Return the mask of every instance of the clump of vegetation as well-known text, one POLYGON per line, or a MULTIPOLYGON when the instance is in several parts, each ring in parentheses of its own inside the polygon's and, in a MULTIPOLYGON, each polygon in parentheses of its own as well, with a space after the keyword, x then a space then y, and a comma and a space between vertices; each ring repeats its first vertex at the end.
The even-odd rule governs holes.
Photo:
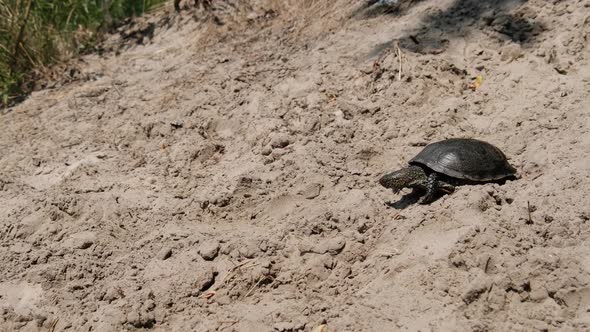
POLYGON ((119 23, 126 18, 140 15, 165 1, 165 0, 6 0, 0 0, 0 108, 12 105, 33 89, 35 79, 46 73, 49 65, 85 51, 99 40, 100 35, 119 23))

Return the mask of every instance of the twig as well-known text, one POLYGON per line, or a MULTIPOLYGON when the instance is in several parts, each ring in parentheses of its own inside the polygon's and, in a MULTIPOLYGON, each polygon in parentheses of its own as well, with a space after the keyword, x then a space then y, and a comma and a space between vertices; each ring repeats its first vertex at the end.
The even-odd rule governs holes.
POLYGON ((236 265, 229 270, 231 271, 235 270, 249 263, 253 262, 253 260, 247 260, 241 263, 236 265))
POLYGON ((411 233, 416 229, 421 226, 422 226, 422 225, 426 220, 424 217, 422 220, 415 225, 410 228, 408 232, 409 233, 411 233))
POLYGON ((533 223, 531 212, 531 208, 530 203, 528 200, 527 203, 528 219, 527 224, 533 224, 533 223))
MULTIPOLYGON (((254 72, 254 73, 252 74, 257 75, 264 72, 277 71, 283 70, 290 71, 294 71, 298 70, 298 68, 290 67, 282 67, 280 68, 271 68, 259 70, 254 72)), ((239 75, 238 77, 240 77, 239 75)))
POLYGON ((487 273, 491 259, 491 256, 489 256, 486 261, 484 269, 484 273, 487 273))
POLYGON ((207 299, 213 297, 216 293, 216 292, 221 286, 225 284, 226 281, 231 279, 236 273, 236 270, 240 269, 241 267, 248 268, 258 265, 258 263, 255 263, 249 266, 244 267, 244 264, 245 265, 252 262, 254 260, 247 260, 231 268, 221 281, 208 291, 202 294, 201 297, 207 299))
POLYGON ((495 285, 495 284, 493 281, 487 291, 487 298, 488 302, 490 300, 491 292, 495 285))
POLYGON ((121 92, 113 81, 111 81, 111 83, 113 87, 120 97, 122 95, 121 92))
POLYGON ((401 254, 399 250, 394 248, 394 251, 388 252, 382 252, 378 253, 378 256, 382 256, 388 258, 399 255, 401 254))
POLYGON ((230 326, 228 327, 230 327, 238 323, 240 321, 236 320, 231 321, 227 320, 229 321, 219 321, 219 323, 224 324, 230 324, 230 326))
POLYGON ((265 277, 263 276, 261 277, 260 277, 256 284, 251 287, 249 291, 248 291, 244 297, 248 297, 257 286, 261 283, 264 278, 265 280, 265 277))
POLYGON ((49 332, 54 332, 57 324, 59 320, 59 318, 56 318, 51 324, 49 328, 49 332))
POLYGON ((79 145, 83 142, 74 142, 76 143, 72 143, 65 145, 61 146, 62 149, 64 149, 79 145))
POLYGON ((402 53, 400 48, 399 47, 399 43, 396 43, 396 51, 398 58, 399 63, 398 80, 401 81, 402 75, 402 53))

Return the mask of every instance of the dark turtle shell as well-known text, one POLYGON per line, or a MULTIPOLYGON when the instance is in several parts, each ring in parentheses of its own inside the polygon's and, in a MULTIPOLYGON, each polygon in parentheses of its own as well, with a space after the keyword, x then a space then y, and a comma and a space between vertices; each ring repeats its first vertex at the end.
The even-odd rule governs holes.
POLYGON ((418 165, 423 165, 437 172, 456 178, 477 181, 494 181, 513 176, 516 174, 516 170, 509 164, 506 157, 502 151, 496 147, 486 142, 474 139, 467 139, 459 138, 457 139, 449 139, 433 143, 426 146, 420 153, 410 160, 409 164, 418 165))

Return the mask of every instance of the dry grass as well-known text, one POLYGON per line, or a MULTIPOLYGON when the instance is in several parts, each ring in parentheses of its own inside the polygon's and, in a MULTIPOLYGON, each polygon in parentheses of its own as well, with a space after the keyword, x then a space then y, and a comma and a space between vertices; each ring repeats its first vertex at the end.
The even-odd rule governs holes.
MULTIPOLYGON (((101 32, 105 32, 123 18, 139 14, 163 4, 166 0, 66 0, 57 2, 51 1, 19 0, 0 0, 0 108, 12 105, 37 88, 35 85, 39 78, 51 76, 49 67, 73 56, 92 49, 100 38, 101 32)), ((350 7, 350 1, 296 0, 234 0, 230 6, 229 1, 212 2, 216 9, 204 16, 203 25, 193 43, 195 52, 201 52, 213 45, 234 40, 239 44, 248 43, 260 37, 259 32, 266 28, 274 29, 273 33, 285 34, 294 39, 316 37, 327 30, 340 26, 350 7), (256 26, 258 30, 254 35, 252 26, 256 26), (223 24, 219 24, 219 19, 223 20, 223 24)))
POLYGON ((35 88, 35 82, 39 78, 47 75, 49 66, 91 48, 97 40, 100 33, 106 31, 122 19, 131 16, 138 15, 166 0, 105 0, 99 1, 87 0, 40 1, 30 0, 0 0, 0 108, 14 104, 35 88))
POLYGON ((229 12, 223 13, 221 19, 224 24, 216 24, 215 15, 219 15, 219 7, 221 2, 214 3, 215 8, 212 13, 200 13, 206 18, 202 21, 204 25, 193 42, 195 52, 202 52, 213 45, 233 40, 246 44, 258 39, 264 28, 271 28, 276 33, 287 33, 290 38, 312 38, 324 33, 331 28, 335 29, 341 25, 343 20, 350 14, 350 1, 292 0, 264 0, 260 1, 238 0, 229 12), (257 34, 244 36, 245 31, 253 31, 251 26, 257 26, 257 34))

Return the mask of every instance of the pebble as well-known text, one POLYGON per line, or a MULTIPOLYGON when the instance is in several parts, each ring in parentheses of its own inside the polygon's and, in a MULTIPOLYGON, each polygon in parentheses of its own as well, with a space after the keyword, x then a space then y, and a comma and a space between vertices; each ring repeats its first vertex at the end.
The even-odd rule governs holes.
POLYGON ((197 275, 196 282, 195 280, 194 286, 200 291, 204 291, 210 288, 214 283, 216 274, 213 268, 208 268, 199 272, 197 275))
POLYGON ((154 325, 155 321, 155 316, 153 312, 145 312, 141 313, 137 310, 133 310, 127 314, 127 323, 132 325, 137 328, 150 328, 154 325))
POLYGON ((212 203, 216 206, 219 207, 224 207, 228 206, 231 202, 232 197, 226 194, 221 194, 221 195, 213 199, 212 203))
POLYGON ((261 154, 265 156, 267 156, 271 154, 272 152, 272 147, 269 145, 265 146, 261 151, 261 154))
POLYGON ((284 148, 291 144, 291 140, 290 140, 289 136, 285 135, 278 135, 274 137, 271 140, 270 144, 272 148, 284 148))
POLYGON ((299 249, 302 254, 307 253, 311 253, 322 254, 329 253, 335 255, 342 251, 346 244, 346 240, 342 237, 334 237, 336 238, 324 239, 319 241, 311 242, 306 242, 301 244, 299 249))
POLYGON ((475 278, 467 288, 466 292, 462 296, 463 301, 467 304, 471 303, 476 300, 479 296, 490 288, 492 282, 490 278, 480 274, 481 275, 476 276, 475 278))
POLYGON ((547 298, 549 297, 548 292, 546 288, 540 283, 535 281, 530 282, 531 290, 529 296, 532 301, 537 302, 541 302, 547 298))
POLYGON ((208 260, 212 260, 216 258, 218 254, 220 249, 220 244, 216 241, 206 241, 200 246, 199 251, 199 253, 203 259, 208 260))
POLYGON ((165 260, 172 256, 172 249, 169 247, 164 247, 157 253, 156 258, 160 260, 165 260))
POLYGON ((289 332, 300 331, 304 329, 305 328, 305 324, 300 323, 284 322, 277 322, 279 323, 275 323, 273 327, 273 331, 282 332, 289 332))
POLYGON ((90 247, 96 240, 96 234, 92 232, 88 231, 84 231, 73 235, 71 236, 70 241, 71 248, 76 249, 86 249, 90 247))
POLYGON ((254 240, 249 240, 251 241, 247 241, 242 245, 238 248, 238 253, 239 251, 240 255, 246 258, 251 259, 255 257, 259 254, 261 250, 260 250, 258 245, 258 241, 254 240))
POLYGON ((500 49, 501 57, 501 61, 509 61, 509 62, 517 59, 524 55, 521 46, 518 44, 513 43, 503 47, 500 49))
POLYGON ((321 192, 322 186, 321 184, 317 183, 313 183, 308 185, 299 193, 307 199, 313 199, 319 196, 321 192))
POLYGON ((112 286, 108 288, 103 298, 103 300, 107 301, 109 303, 120 298, 125 295, 124 294, 123 291, 119 288, 112 286))

